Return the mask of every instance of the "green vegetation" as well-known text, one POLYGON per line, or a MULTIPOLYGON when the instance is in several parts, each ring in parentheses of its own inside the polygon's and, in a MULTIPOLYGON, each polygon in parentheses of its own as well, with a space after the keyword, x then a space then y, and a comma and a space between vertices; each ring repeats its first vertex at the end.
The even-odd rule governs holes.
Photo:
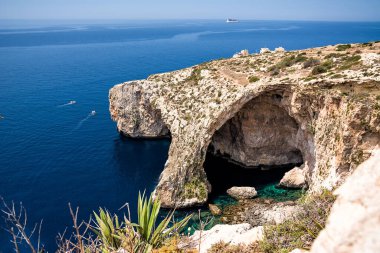
POLYGON ((160 203, 158 199, 153 200, 151 195, 148 199, 143 193, 143 195, 139 194, 138 199, 138 208, 137 212, 138 216, 138 224, 131 223, 124 215, 124 221, 120 222, 117 215, 112 215, 107 211, 100 208, 99 214, 94 212, 95 220, 95 225, 92 229, 98 237, 102 252, 111 252, 122 248, 130 250, 129 252, 151 252, 153 249, 161 247, 166 240, 171 237, 171 233, 180 231, 187 223, 190 220, 191 216, 187 216, 182 220, 174 224, 170 228, 169 225, 174 215, 174 211, 170 212, 158 225, 156 224, 160 209, 160 203))
POLYGON ((280 70, 294 65, 294 64, 303 62, 307 61, 308 58, 305 55, 305 53, 303 53, 296 55, 292 55, 284 58, 279 62, 277 64, 273 65, 268 69, 271 73, 272 76, 277 75, 280 73, 280 70))
POLYGON ((360 45, 365 46, 371 46, 374 44, 370 42, 365 42, 367 43, 363 43, 360 45))
POLYGON ((202 200, 206 200, 207 198, 208 193, 206 184, 199 179, 197 178, 193 178, 191 181, 186 183, 184 187, 184 191, 182 195, 183 197, 187 199, 196 198, 202 200))
POLYGON ((303 67, 303 68, 307 68, 318 65, 320 64, 320 60, 313 58, 312 58, 308 59, 308 60, 304 62, 303 67))
POLYGON ((260 78, 256 76, 250 76, 248 79, 250 83, 256 82, 260 80, 260 78))
POLYGON ((361 56, 359 55, 355 55, 344 59, 343 64, 338 68, 341 70, 346 70, 352 68, 354 66, 359 64, 361 59, 361 56))
POLYGON ((194 83, 194 84, 198 84, 198 82, 202 79, 201 75, 202 67, 200 66, 198 66, 194 68, 191 74, 185 81, 190 81, 194 83))
POLYGON ((249 245, 240 244, 238 245, 232 245, 222 241, 217 243, 212 245, 212 246, 208 251, 208 253, 259 253, 263 251, 260 251, 259 244, 257 243, 253 243, 249 245))
POLYGON ((159 213, 161 205, 157 197, 154 201, 151 195, 148 200, 143 193, 142 197, 139 193, 138 202, 138 222, 137 231, 143 240, 142 240, 145 247, 150 249, 159 247, 168 238, 172 232, 180 231, 187 223, 190 219, 191 215, 187 216, 182 220, 176 223, 172 226, 168 228, 170 222, 174 214, 174 211, 170 212, 156 227, 156 223, 159 213))
POLYGON ((351 46, 350 44, 341 44, 343 45, 338 45, 336 49, 338 51, 344 51, 352 47, 351 46))
POLYGON ((320 65, 319 65, 315 67, 314 67, 312 71, 312 75, 316 75, 320 74, 325 73, 328 71, 328 68, 324 66, 320 65))
MULTIPOLYGON (((148 198, 143 194, 139 194, 138 199, 138 220, 137 224, 131 222, 130 215, 121 219, 115 214, 111 214, 106 210, 100 208, 98 213, 94 212, 95 219, 90 218, 89 222, 82 222, 78 223, 78 208, 74 212, 69 203, 70 212, 73 222, 73 227, 74 231, 68 237, 63 234, 59 234, 57 238, 58 248, 55 252, 62 253, 72 252, 83 253, 108 253, 115 252, 122 249, 126 252, 133 253, 140 253, 161 252, 154 250, 160 248, 169 242, 172 243, 174 239, 179 237, 181 232, 193 215, 189 215, 178 221, 174 221, 174 210, 168 213, 166 217, 159 222, 158 221, 161 204, 157 197, 154 201, 152 195, 148 198)), ((22 205, 18 209, 12 201, 12 206, 8 206, 3 200, 3 209, 0 210, 7 215, 4 217, 10 230, 7 230, 13 238, 20 237, 12 243, 16 253, 20 253, 20 248, 24 248, 24 244, 28 245, 32 253, 41 253, 46 251, 40 246, 40 234, 38 234, 37 248, 32 241, 33 234, 26 233, 27 225, 26 212, 22 205)), ((39 225, 39 232, 41 230, 42 221, 39 225)), ((127 204, 128 214, 130 214, 129 206, 127 204)), ((32 231, 36 231, 37 225, 32 231)))
POLYGON ((121 235, 122 228, 117 215, 112 215, 107 211, 100 208, 99 213, 94 212, 95 220, 95 225, 93 228, 93 230, 98 237, 102 244, 102 248, 105 252, 108 249, 117 249, 121 246, 122 242, 121 235))
POLYGON ((262 252, 269 253, 282 253, 289 252, 296 248, 309 249, 312 243, 319 233, 325 226, 327 218, 330 212, 331 207, 335 200, 335 196, 329 190, 324 190, 321 195, 306 197, 298 201, 301 208, 300 212, 296 214, 293 218, 277 225, 265 226, 265 231, 264 240, 259 243, 262 252))

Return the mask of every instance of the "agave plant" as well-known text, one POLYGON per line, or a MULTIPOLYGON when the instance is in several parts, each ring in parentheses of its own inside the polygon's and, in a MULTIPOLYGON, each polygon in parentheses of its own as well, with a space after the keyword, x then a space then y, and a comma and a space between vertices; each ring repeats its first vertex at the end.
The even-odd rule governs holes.
POLYGON ((171 227, 168 227, 172 219, 174 214, 174 210, 169 213, 156 227, 156 223, 160 210, 161 204, 158 198, 153 200, 152 195, 148 198, 145 196, 145 192, 141 195, 139 192, 138 201, 138 223, 136 227, 139 234, 146 244, 146 248, 148 252, 153 248, 157 248, 169 237, 171 233, 180 231, 187 224, 191 217, 191 215, 187 216, 182 220, 174 223, 171 227))
POLYGON ((122 240, 121 235, 122 228, 122 224, 120 224, 118 216, 116 214, 112 215, 106 210, 101 209, 100 207, 99 211, 99 215, 94 211, 95 221, 95 225, 93 228, 93 230, 101 241, 102 241, 104 249, 117 249, 121 246, 122 240))
POLYGON ((191 215, 178 222, 169 227, 170 221, 172 220, 174 213, 173 209, 156 227, 156 223, 158 218, 161 205, 158 198, 153 200, 152 195, 148 198, 143 194, 138 194, 138 207, 137 211, 138 215, 138 223, 136 224, 131 222, 129 218, 124 217, 124 222, 120 223, 117 214, 111 215, 107 210, 99 209, 99 214, 94 212, 95 220, 95 224, 92 228, 102 243, 102 252, 111 252, 123 248, 127 249, 130 253, 147 253, 151 252, 153 248, 159 247, 173 232, 177 232, 183 229, 190 219, 191 215))

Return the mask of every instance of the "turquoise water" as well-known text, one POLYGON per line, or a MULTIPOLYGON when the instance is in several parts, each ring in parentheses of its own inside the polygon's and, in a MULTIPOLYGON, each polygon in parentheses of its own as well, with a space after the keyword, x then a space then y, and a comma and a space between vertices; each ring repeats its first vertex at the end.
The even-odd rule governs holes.
MULTIPOLYGON (((223 223, 220 220, 221 216, 213 216, 210 212, 207 207, 204 207, 199 209, 194 209, 186 211, 177 211, 176 218, 179 220, 189 214, 193 213, 193 218, 189 222, 188 226, 184 229, 184 233, 188 233, 192 234, 196 230, 200 230, 200 221, 201 221, 208 225, 203 228, 206 230, 211 229, 214 225, 223 223), (199 219, 199 210, 202 213, 199 219)), ((301 197, 305 194, 305 190, 293 189, 282 189, 275 186, 279 183, 277 182, 261 186, 262 187, 257 188, 258 195, 257 198, 266 199, 272 199, 277 202, 291 201, 295 201, 301 197)), ((235 205, 239 202, 226 194, 221 194, 210 200, 210 204, 211 203, 216 205, 223 210, 226 206, 235 205)))
MULTIPOLYGON (((246 48, 251 52, 258 52, 261 47, 275 47, 282 46, 289 50, 340 43, 363 42, 380 39, 380 23, 362 23, 270 21, 245 21, 235 24, 227 24, 222 20, 142 21, 112 21, 92 23, 84 21, 80 23, 37 21, 8 21, 0 20, 0 136, 0 195, 7 200, 22 201, 28 211, 30 224, 43 219, 42 241, 50 252, 54 252, 56 234, 72 226, 67 204, 71 202, 73 206, 80 206, 80 218, 85 219, 100 206, 106 207, 112 212, 117 212, 124 203, 129 202, 132 211, 136 210, 137 192, 145 190, 150 191, 154 189, 165 162, 170 140, 132 140, 123 138, 117 133, 115 123, 111 121, 108 109, 108 91, 115 84, 130 80, 145 78, 154 73, 170 71, 218 58, 231 56, 236 52, 246 48), (96 115, 90 114, 95 109, 96 115)), ((10 252, 7 235, 0 229, 0 252, 10 252)))

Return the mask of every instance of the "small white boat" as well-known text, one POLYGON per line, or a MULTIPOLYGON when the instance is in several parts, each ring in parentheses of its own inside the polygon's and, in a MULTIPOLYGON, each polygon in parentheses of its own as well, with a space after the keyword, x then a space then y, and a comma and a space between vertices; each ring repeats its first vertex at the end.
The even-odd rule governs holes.
POLYGON ((91 112, 92 117, 94 115, 96 115, 96 111, 94 110, 92 111, 91 112))
POLYGON ((70 100, 68 104, 70 104, 68 105, 74 104, 77 102, 73 100, 71 102, 70 100))
POLYGON ((240 22, 236 19, 228 18, 226 21, 226 23, 237 23, 240 22))

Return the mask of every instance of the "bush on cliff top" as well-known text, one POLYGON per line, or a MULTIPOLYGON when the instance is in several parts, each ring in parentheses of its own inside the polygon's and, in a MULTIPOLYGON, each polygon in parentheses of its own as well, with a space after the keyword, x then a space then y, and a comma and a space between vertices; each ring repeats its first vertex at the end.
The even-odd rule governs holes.
POLYGON ((336 198, 331 191, 326 190, 320 195, 307 197, 298 201, 301 207, 300 212, 296 214, 293 218, 277 225, 266 226, 265 229, 264 240, 260 244, 260 249, 265 253, 282 253, 289 252, 296 248, 310 249, 312 243, 316 238, 320 232, 325 226, 327 218, 330 212, 332 206, 336 198))
POLYGON ((344 44, 342 45, 338 45, 336 49, 338 51, 344 51, 352 47, 351 46, 350 44, 344 44))
POLYGON ((260 80, 260 78, 256 76, 250 76, 248 79, 250 83, 256 82, 260 80))

